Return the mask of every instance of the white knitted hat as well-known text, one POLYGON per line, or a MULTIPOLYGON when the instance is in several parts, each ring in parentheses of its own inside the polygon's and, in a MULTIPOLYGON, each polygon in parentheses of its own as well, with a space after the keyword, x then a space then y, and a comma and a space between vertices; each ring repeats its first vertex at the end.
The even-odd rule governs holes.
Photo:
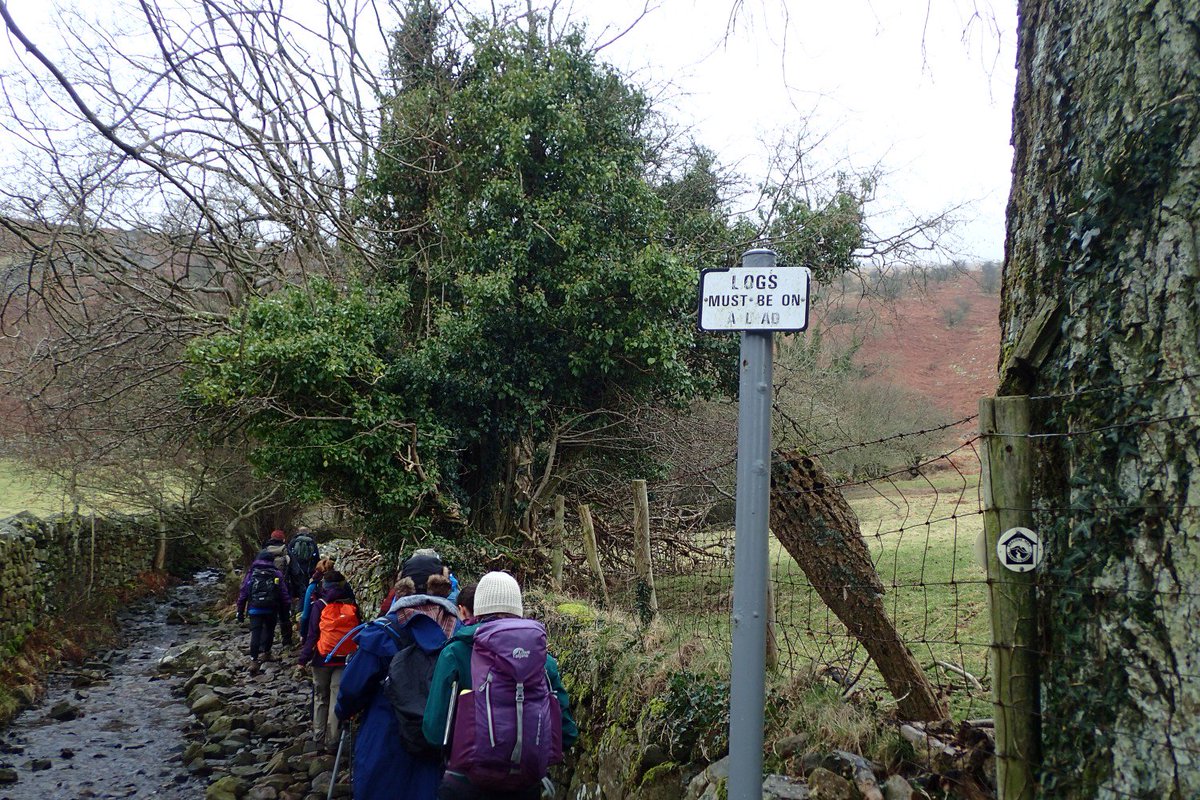
POLYGON ((498 613, 509 613, 523 618, 523 607, 521 590, 515 578, 507 573, 494 571, 486 574, 479 581, 474 598, 473 613, 477 617, 498 613))

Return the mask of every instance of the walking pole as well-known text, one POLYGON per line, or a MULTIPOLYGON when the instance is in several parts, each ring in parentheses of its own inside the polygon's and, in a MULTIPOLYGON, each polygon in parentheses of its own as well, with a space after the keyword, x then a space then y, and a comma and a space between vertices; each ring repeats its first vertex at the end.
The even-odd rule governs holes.
POLYGON ((339 738, 339 742, 332 771, 326 800, 332 800, 339 766, 349 726, 342 728, 339 738))

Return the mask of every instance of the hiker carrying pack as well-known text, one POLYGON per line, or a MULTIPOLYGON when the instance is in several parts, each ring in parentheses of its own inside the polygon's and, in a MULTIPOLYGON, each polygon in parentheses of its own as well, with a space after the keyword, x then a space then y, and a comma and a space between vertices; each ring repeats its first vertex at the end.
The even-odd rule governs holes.
POLYGON ((545 628, 538 622, 524 619, 519 585, 508 573, 494 572, 483 576, 476 589, 473 608, 479 623, 463 627, 443 649, 434 672, 422 730, 428 743, 450 746, 449 762, 438 795, 439 800, 478 800, 501 796, 509 800, 537 800, 550 765, 562 759, 562 751, 573 744, 578 734, 554 657, 547 652, 545 628))
POLYGON ((320 559, 318 544, 307 528, 300 528, 288 545, 290 559, 288 576, 294 597, 300 595, 309 581, 320 559))
POLYGON ((246 570, 239 592, 237 607, 238 621, 243 621, 248 612, 251 624, 250 655, 256 664, 263 659, 270 660, 276 624, 280 609, 290 606, 290 597, 284 576, 275 568, 273 554, 263 550, 246 570))
POLYGON ((250 575, 248 595, 248 605, 252 608, 275 608, 278 603, 278 586, 280 582, 279 573, 272 567, 260 566, 251 570, 250 575))
POLYGON ((519 790, 538 783, 547 775, 549 765, 562 761, 562 715, 558 700, 551 688, 547 667, 546 631, 540 622, 521 619, 498 619, 482 626, 475 632, 470 661, 471 690, 458 694, 448 770, 462 774, 474 784, 509 790, 519 790))
POLYGON ((300 666, 311 667, 314 695, 313 718, 313 737, 331 750, 336 747, 339 730, 338 721, 333 709, 347 657, 357 649, 357 642, 348 634, 361 623, 358 611, 344 576, 334 569, 324 574, 320 596, 313 604, 308 621, 308 629, 298 660, 300 666))
POLYGON ((434 800, 442 773, 440 748, 428 746, 420 732, 426 701, 426 687, 422 671, 436 659, 438 649, 459 626, 455 605, 446 599, 451 587, 438 558, 422 555, 405 561, 392 612, 363 627, 356 637, 360 648, 348 664, 342 679, 336 712, 342 721, 358 714, 360 722, 354 749, 354 800, 434 800))
POLYGON ((326 665, 336 658, 340 658, 343 663, 357 648, 357 643, 349 635, 352 630, 360 624, 358 608, 348 595, 345 599, 326 601, 320 611, 320 618, 318 624, 318 638, 316 649, 326 665))
POLYGON ((411 615, 405 623, 389 623, 389 629, 396 637, 399 649, 389 663, 387 677, 383 683, 383 691, 390 703, 397 722, 400 742, 407 752, 415 758, 440 764, 442 749, 429 744, 423 736, 422 725, 432 677, 441 648, 447 640, 445 633, 431 617, 421 613, 411 615))

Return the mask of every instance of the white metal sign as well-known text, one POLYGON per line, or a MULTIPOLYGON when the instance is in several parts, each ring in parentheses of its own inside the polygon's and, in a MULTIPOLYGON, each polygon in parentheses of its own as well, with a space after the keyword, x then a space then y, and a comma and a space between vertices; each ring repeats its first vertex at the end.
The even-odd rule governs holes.
POLYGON ((712 331, 804 331, 808 324, 810 272, 807 268, 770 266, 702 270, 700 285, 699 329, 712 331))
POLYGON ((1022 527, 1014 527, 1003 533, 997 541, 997 555, 1000 562, 1005 568, 1015 572, 1028 572, 1033 570, 1040 564, 1043 554, 1043 549, 1038 535, 1030 529, 1022 527))

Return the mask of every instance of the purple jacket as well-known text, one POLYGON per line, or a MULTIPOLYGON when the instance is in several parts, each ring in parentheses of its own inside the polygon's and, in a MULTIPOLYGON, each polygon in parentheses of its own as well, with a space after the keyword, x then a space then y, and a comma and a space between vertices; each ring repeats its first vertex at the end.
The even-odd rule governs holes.
POLYGON ((322 611, 330 602, 344 602, 355 603, 354 595, 345 581, 331 586, 323 586, 319 591, 319 598, 313 602, 308 619, 308 628, 305 633, 304 642, 298 658, 298 664, 302 666, 312 665, 333 667, 345 665, 346 659, 341 656, 331 657, 327 663, 317 649, 317 644, 320 637, 320 624, 322 611))
POLYGON ((237 604, 238 615, 245 614, 249 600, 250 586, 253 573, 256 569, 266 569, 270 571, 278 578, 277 585, 277 604, 271 608, 250 606, 250 614, 274 613, 280 608, 286 608, 290 606, 291 599, 284 576, 275 566, 273 558, 268 554, 265 558, 261 552, 259 557, 246 569, 239 593, 237 604))

